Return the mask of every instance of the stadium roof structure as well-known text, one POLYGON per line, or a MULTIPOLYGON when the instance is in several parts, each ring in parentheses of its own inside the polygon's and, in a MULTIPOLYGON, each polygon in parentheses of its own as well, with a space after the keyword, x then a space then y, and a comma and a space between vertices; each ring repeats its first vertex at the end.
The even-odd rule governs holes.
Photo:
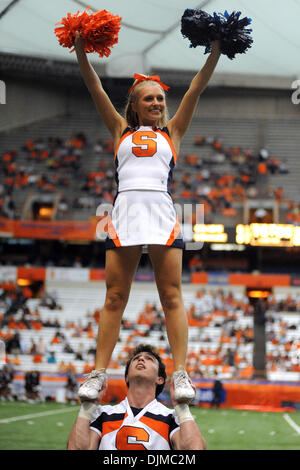
POLYGON ((194 71, 201 68, 206 58, 203 47, 190 48, 188 39, 183 38, 181 31, 181 18, 186 8, 198 8, 208 12, 241 11, 241 18, 246 16, 251 18, 253 44, 246 54, 239 54, 232 61, 223 55, 219 62, 214 79, 223 85, 246 86, 254 83, 273 88, 275 83, 281 88, 290 88, 293 81, 300 78, 300 30, 299 26, 300 8, 300 0, 225 0, 192 0, 188 3, 182 0, 93 0, 89 2, 73 0, 0 0, 0 53, 43 58, 49 60, 76 61, 75 53, 70 54, 68 49, 60 46, 54 32, 55 24, 69 13, 81 12, 89 6, 94 11, 104 9, 122 17, 121 29, 119 35, 119 42, 115 45, 109 58, 100 59, 95 53, 90 58, 93 64, 98 64, 106 76, 119 77, 132 77, 134 72, 146 73, 164 70, 181 72, 194 71))

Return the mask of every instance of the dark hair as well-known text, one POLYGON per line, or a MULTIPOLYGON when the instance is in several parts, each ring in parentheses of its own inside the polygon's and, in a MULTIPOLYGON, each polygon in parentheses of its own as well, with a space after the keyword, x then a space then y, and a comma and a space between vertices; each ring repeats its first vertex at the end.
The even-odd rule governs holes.
POLYGON ((156 358, 159 364, 158 373, 158 377, 163 377, 164 381, 163 384, 159 384, 156 386, 156 390, 155 397, 159 397, 158 396, 162 391, 164 387, 166 381, 167 375, 165 369, 165 365, 162 361, 160 356, 156 348, 148 344, 140 344, 134 349, 129 358, 126 364, 125 371, 125 380, 126 380, 128 373, 129 368, 133 358, 138 354, 142 352, 146 352, 150 354, 156 358))

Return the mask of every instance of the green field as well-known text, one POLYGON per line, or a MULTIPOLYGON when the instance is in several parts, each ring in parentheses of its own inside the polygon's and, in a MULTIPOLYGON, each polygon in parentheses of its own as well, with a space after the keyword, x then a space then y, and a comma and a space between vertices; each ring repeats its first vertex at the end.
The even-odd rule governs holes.
MULTIPOLYGON (((288 413, 246 411, 227 409, 214 410, 203 408, 191 408, 193 413, 206 440, 208 450, 300 450, 300 412, 288 413)), ((67 436, 76 417, 80 406, 53 403, 31 404, 19 402, 0 402, 0 450, 62 450, 66 449, 67 436)))

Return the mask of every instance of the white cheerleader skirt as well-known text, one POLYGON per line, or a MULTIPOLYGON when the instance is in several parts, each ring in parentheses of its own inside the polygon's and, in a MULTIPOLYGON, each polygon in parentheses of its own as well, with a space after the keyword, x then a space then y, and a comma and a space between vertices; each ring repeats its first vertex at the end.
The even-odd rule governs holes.
POLYGON ((109 220, 108 227, 108 235, 105 243, 106 249, 125 246, 148 245, 162 245, 184 249, 184 245, 180 226, 176 210, 171 197, 169 193, 151 190, 130 190, 117 193, 109 220))

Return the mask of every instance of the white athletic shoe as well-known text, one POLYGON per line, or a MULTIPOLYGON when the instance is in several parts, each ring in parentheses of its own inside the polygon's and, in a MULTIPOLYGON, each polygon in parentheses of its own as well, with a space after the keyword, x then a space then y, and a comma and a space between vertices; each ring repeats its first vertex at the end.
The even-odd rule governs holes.
POLYGON ((78 395, 81 401, 88 400, 93 400, 97 399, 99 393, 103 386, 107 381, 107 375, 105 372, 97 370, 93 370, 87 377, 84 382, 80 386, 78 391, 78 395))
POLYGON ((195 391, 191 385, 189 377, 186 371, 184 370, 179 370, 173 373, 174 389, 175 398, 178 402, 183 403, 190 403, 195 397, 195 391))

